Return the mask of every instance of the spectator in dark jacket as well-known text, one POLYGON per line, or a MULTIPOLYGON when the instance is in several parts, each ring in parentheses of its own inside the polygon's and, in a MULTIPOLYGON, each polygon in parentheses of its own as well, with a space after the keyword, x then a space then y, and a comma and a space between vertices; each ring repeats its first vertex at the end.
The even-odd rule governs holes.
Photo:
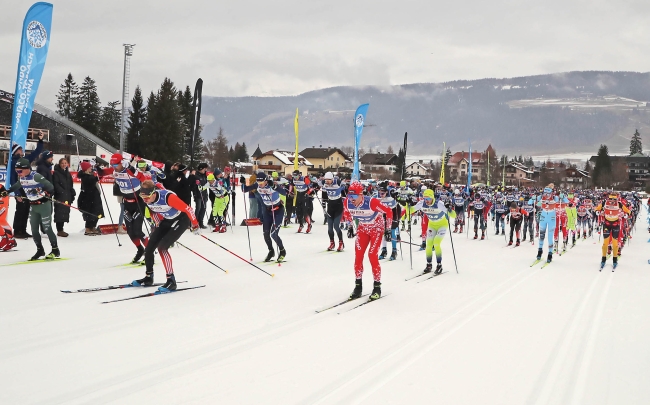
MULTIPOLYGON (((26 239, 31 238, 31 235, 26 232, 30 208, 30 204, 27 198, 19 198, 16 199, 16 208, 13 222, 14 238, 26 239)), ((37 147, 29 155, 25 155, 23 148, 19 145, 15 143, 12 147, 12 157, 11 166, 8 175, 10 178, 10 184, 13 184, 18 181, 17 174, 15 170, 15 165, 18 160, 23 157, 32 162, 37 158, 43 149, 43 133, 39 133, 37 147)), ((25 197, 24 191, 20 188, 20 196, 25 197)))
POLYGON ((36 163, 37 165, 36 171, 40 174, 47 180, 51 183, 53 182, 52 168, 53 164, 53 151, 45 150, 40 156, 36 163))
POLYGON ((207 205, 209 202, 207 180, 207 163, 200 163, 197 168, 195 175, 196 191, 194 195, 196 210, 195 208, 195 213, 200 226, 203 230, 207 228, 204 224, 204 218, 206 211, 207 205))
MULTIPOLYGON (((54 199, 71 205, 75 200, 76 192, 73 187, 73 180, 68 168, 69 168, 68 161, 63 157, 54 168, 52 185, 54 186, 54 199)), ((69 222, 70 208, 62 204, 54 204, 54 221, 56 224, 57 232, 57 236, 66 237, 69 235, 64 230, 64 223, 69 222)))
POLYGON ((189 170, 187 166, 183 164, 179 164, 178 166, 174 165, 177 169, 171 172, 171 176, 173 179, 174 185, 174 189, 172 189, 178 196, 182 201, 189 205, 191 204, 192 197, 192 193, 191 186, 187 177, 189 170))
POLYGON ((78 203, 79 209, 85 211, 90 214, 83 213, 83 218, 85 221, 85 235, 92 236, 102 234, 97 228, 98 216, 104 216, 102 201, 98 183, 99 179, 93 172, 92 165, 88 162, 81 162, 81 171, 77 174, 81 182, 81 192, 79 196, 78 203))

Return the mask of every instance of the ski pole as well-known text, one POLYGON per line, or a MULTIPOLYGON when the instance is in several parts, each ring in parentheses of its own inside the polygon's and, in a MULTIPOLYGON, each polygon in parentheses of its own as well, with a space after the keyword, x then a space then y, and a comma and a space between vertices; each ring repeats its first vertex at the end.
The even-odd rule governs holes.
MULTIPOLYGON (((415 243, 411 243, 409 242, 403 241, 403 243, 408 244, 410 244, 414 246, 418 246, 419 247, 420 245, 415 243)), ((401 237, 398 241, 398 239, 391 239, 391 241, 396 241, 401 243, 401 237)))
POLYGON ((252 255, 250 239, 249 227, 247 222, 245 221, 249 219, 248 214, 246 206, 246 202, 247 196, 244 194, 247 192, 243 191, 243 186, 242 184, 242 189, 244 206, 246 219, 244 222, 246 225, 248 241, 248 242, 250 261, 252 261, 252 255))
POLYGON ((229 272, 228 271, 222 268, 206 258, 198 253, 179 242, 177 240, 176 243, 190 251, 198 256, 208 262, 214 266, 218 268, 227 274, 229 272))
POLYGON ((448 214, 445 214, 446 218, 447 216, 448 227, 450 234, 450 240, 452 248, 452 252, 454 259, 455 266, 457 274, 458 274, 457 263, 455 255, 455 251, 453 243, 453 238, 451 234, 452 233, 451 231, 448 214))
POLYGON ((235 256, 250 265, 254 267, 272 277, 276 276, 275 275, 267 272, 256 265, 252 263, 226 248, 218 243, 207 237, 203 235, 200 236, 221 248, 225 250, 229 253, 235 256))
MULTIPOLYGON (((53 202, 75 209, 83 213, 84 214, 100 219, 103 217, 100 213, 99 215, 90 213, 86 211, 80 209, 71 205, 66 202, 62 202, 54 199, 53 197, 49 197, 48 199, 53 202)), ((14 196, 14 198, 18 198, 20 196, 14 196)), ((20 198, 24 198, 26 197, 22 197, 20 198)))
POLYGON ((407 209, 407 216, 409 227, 408 225, 409 240, 409 244, 410 254, 409 252, 410 260, 410 266, 411 270, 413 269, 412 262, 412 248, 413 242, 412 244, 411 225, 411 215, 409 202, 407 200, 407 205, 406 203, 407 209))
MULTIPOLYGON (((111 225, 113 222, 112 215, 109 208, 106 196, 105 195, 103 188, 101 185, 101 181, 98 177, 98 182, 97 184, 104 198, 111 222, 111 225)), ((119 239, 117 232, 119 228, 119 223, 118 226, 115 232, 115 235, 118 242, 118 246, 122 246, 119 239)))

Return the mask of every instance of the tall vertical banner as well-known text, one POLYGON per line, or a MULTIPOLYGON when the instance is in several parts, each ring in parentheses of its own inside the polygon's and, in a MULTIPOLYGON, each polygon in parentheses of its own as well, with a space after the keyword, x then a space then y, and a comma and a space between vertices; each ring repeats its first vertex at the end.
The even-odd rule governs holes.
POLYGON ((401 175, 400 180, 404 180, 405 176, 406 165, 407 145, 407 133, 406 131, 404 137, 403 154, 402 171, 401 175))
MULTIPOLYGON (((299 112, 297 107, 296 109, 296 113, 294 121, 294 128, 296 140, 295 148, 294 161, 294 171, 299 169, 299 112)), ((295 206, 296 205, 297 197, 297 192, 294 192, 294 198, 293 205, 295 206)))
POLYGON ((445 159, 446 145, 444 141, 443 143, 443 149, 441 161, 441 166, 440 183, 444 185, 445 183, 445 159))
POLYGON ((357 108, 354 118, 355 131, 354 148, 354 166, 352 176, 352 180, 360 180, 359 158, 359 154, 358 153, 363 129, 369 105, 370 104, 363 104, 357 108))
MULTIPOLYGON (((43 72, 48 52, 50 40, 53 4, 38 2, 31 6, 26 15, 23 23, 14 102, 12 117, 12 125, 10 141, 10 151, 14 143, 19 144, 25 151, 27 132, 33 109, 34 102, 43 72)), ((7 167, 11 168, 11 152, 7 167)), ((7 186, 10 181, 11 176, 7 176, 7 186)))
POLYGON ((472 170, 472 158, 471 141, 467 141, 469 142, 469 157, 468 159, 469 163, 468 167, 467 184, 467 193, 469 193, 471 184, 472 170))

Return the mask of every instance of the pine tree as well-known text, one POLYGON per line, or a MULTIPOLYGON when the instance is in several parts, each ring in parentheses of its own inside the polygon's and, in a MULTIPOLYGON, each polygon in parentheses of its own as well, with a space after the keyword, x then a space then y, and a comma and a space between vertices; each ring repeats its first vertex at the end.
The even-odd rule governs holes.
POLYGON ((241 162, 249 162, 250 158, 248 154, 247 148, 245 142, 243 142, 239 153, 237 156, 237 160, 241 162))
POLYGON ((399 151, 398 152, 395 167, 395 173, 400 177, 400 181, 405 168, 405 153, 404 149, 400 147, 399 151))
POLYGON ((140 138, 140 147, 143 155, 153 160, 162 161, 177 161, 181 159, 183 155, 183 142, 184 132, 183 119, 177 98, 178 93, 173 83, 169 78, 165 78, 160 88, 156 94, 151 93, 147 107, 147 119, 143 127, 140 138))
POLYGON ((102 110, 100 100, 97 92, 97 88, 94 80, 87 75, 79 89, 78 96, 74 103, 75 107, 75 113, 72 115, 73 121, 85 129, 94 134, 97 134, 102 110))
POLYGON ((388 154, 394 154, 394 151, 392 145, 389 145, 386 152, 388 154))
POLYGON ((218 168, 223 169, 229 162, 229 153, 228 142, 223 129, 220 127, 216 138, 206 143, 204 149, 205 152, 203 161, 204 160, 214 168, 218 168))
POLYGON ((184 152, 183 161, 189 162, 190 158, 192 135, 192 121, 194 112, 193 105, 193 95, 188 85, 184 91, 178 91, 177 100, 180 110, 183 136, 182 143, 182 148, 184 152))
POLYGON ((642 154, 643 150, 641 136, 637 128, 630 141, 630 156, 634 155, 635 154, 642 154))
POLYGON ((134 95, 131 101, 132 106, 127 119, 127 123, 128 127, 126 133, 126 149, 132 154, 142 156, 142 152, 140 148, 140 136, 146 120, 146 110, 144 106, 144 102, 142 96, 141 88, 138 85, 135 90, 134 95))
POLYGON ((608 146, 601 144, 598 151, 596 160, 593 172, 593 184, 597 186, 602 187, 608 186, 611 184, 612 176, 612 163, 608 151, 608 146))
POLYGON ((68 119, 72 119, 76 109, 76 105, 79 89, 70 72, 60 87, 56 103, 56 113, 68 119))
POLYGON ((120 130, 121 122, 120 118, 121 113, 121 109, 119 109, 120 101, 112 101, 114 102, 109 102, 107 106, 102 108, 98 128, 96 133, 98 137, 111 145, 117 146, 120 142, 120 130))

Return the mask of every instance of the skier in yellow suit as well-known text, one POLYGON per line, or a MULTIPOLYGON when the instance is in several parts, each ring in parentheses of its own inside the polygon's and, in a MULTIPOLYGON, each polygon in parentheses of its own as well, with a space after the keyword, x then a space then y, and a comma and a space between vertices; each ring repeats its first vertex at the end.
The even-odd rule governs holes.
POLYGON ((456 214, 455 210, 451 210, 449 205, 446 206, 441 199, 441 186, 437 185, 436 193, 430 189, 425 190, 423 194, 423 199, 416 204, 415 209, 420 211, 428 218, 428 224, 426 236, 426 252, 427 264, 424 273, 428 273, 432 271, 432 262, 433 250, 435 250, 436 256, 437 266, 434 274, 442 274, 442 253, 441 244, 443 239, 449 228, 449 218, 455 218, 456 214))

